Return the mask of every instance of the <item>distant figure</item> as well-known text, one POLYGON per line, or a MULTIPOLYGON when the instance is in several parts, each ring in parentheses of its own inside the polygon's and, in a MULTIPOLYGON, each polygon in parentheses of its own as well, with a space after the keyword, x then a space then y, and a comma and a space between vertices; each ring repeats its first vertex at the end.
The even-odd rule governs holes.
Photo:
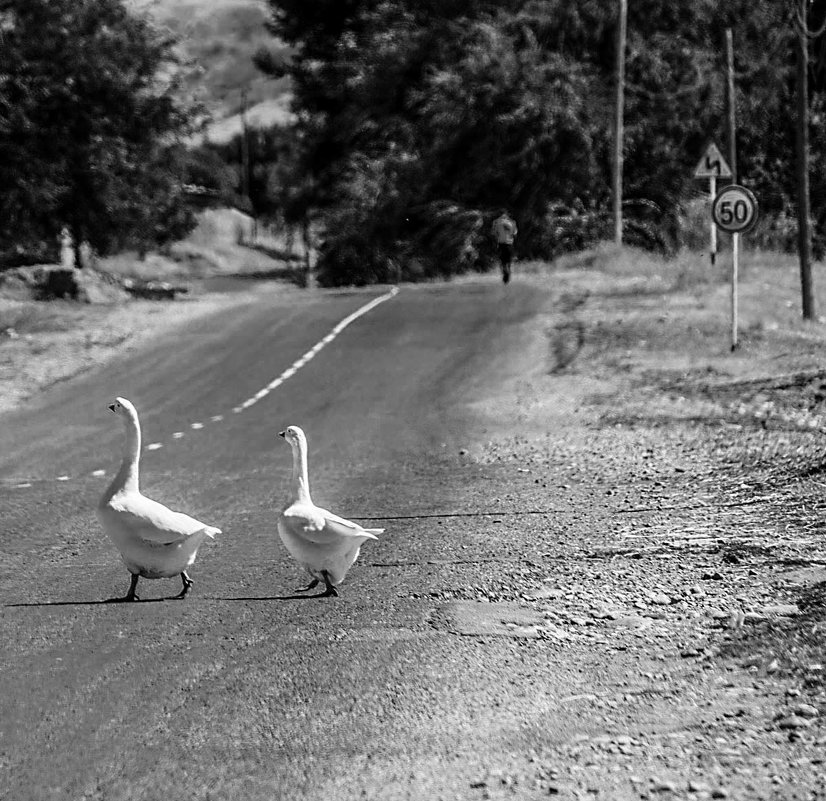
POLYGON ((58 241, 60 246, 60 263, 63 268, 71 269, 75 267, 75 254, 74 250, 73 239, 68 227, 64 226, 61 231, 58 237, 58 241))
POLYGON ((514 220, 508 215, 507 211, 503 209, 497 218, 493 221, 491 231, 496 243, 502 272, 503 283, 507 284, 510 279, 512 258, 513 259, 514 240, 518 232, 517 226, 514 220))

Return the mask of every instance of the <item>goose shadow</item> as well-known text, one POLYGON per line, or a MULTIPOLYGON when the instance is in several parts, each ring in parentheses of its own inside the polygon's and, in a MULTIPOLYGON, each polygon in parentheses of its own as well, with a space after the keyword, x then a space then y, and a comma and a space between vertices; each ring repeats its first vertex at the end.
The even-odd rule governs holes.
POLYGON ((220 597, 215 597, 211 600, 232 602, 245 601, 278 601, 301 600, 310 600, 331 597, 327 592, 309 595, 303 594, 297 594, 278 596, 220 597))
POLYGON ((174 600, 183 600, 172 596, 159 598, 143 599, 127 602, 122 598, 114 598, 94 600, 66 601, 21 602, 4 604, 3 606, 7 608, 44 607, 78 606, 111 605, 130 604, 159 603, 174 600))

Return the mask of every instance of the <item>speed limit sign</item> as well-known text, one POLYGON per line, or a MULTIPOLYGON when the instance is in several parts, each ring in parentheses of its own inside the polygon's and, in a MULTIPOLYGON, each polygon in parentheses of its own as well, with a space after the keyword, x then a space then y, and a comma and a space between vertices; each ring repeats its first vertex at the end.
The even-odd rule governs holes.
POLYGON ((715 197, 712 206, 712 216, 714 221, 719 228, 730 233, 744 233, 751 229, 757 221, 758 211, 757 201, 753 193, 742 185, 732 184, 723 188, 715 197))

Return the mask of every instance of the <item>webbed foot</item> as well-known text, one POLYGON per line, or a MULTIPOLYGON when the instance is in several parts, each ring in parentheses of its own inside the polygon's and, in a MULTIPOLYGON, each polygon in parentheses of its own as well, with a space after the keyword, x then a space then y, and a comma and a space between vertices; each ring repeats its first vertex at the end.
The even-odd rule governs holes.
POLYGON ((194 582, 191 579, 187 574, 186 571, 181 571, 181 577, 183 586, 181 592, 172 599, 184 599, 194 582))

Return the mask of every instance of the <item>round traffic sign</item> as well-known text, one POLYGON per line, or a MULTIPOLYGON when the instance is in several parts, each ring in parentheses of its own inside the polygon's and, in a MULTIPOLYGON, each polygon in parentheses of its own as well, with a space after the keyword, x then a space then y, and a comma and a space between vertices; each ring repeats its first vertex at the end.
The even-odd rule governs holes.
POLYGON ((712 216, 716 225, 723 230, 732 233, 744 233, 751 229, 757 221, 758 213, 758 203, 753 193, 745 187, 736 184, 732 184, 721 189, 714 199, 712 206, 712 216))

